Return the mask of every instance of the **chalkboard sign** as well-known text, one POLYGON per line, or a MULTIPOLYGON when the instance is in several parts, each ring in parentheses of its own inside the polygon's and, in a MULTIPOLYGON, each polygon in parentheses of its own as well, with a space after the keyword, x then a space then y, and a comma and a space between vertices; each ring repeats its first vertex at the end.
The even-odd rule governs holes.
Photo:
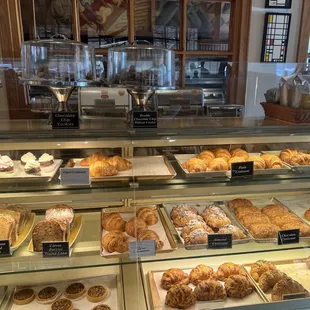
POLYGON ((70 255, 70 253, 69 242, 62 242, 59 241, 55 242, 42 242, 43 249, 42 254, 43 252, 43 258, 56 257, 69 257, 70 255))

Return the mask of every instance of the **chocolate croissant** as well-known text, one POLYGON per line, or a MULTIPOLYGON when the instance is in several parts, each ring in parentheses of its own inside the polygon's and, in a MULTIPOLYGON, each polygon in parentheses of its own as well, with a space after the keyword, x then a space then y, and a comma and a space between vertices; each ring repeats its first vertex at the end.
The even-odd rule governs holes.
POLYGON ((180 284, 185 284, 186 286, 190 282, 188 274, 183 271, 183 270, 176 268, 171 268, 164 273, 161 279, 161 285, 164 289, 169 290, 172 286, 180 284))
POLYGON ((113 212, 114 213, 109 213, 107 214, 103 213, 102 218, 102 226, 105 230, 110 231, 119 231, 124 232, 125 230, 126 221, 123 220, 119 213, 113 212))
POLYGON ((228 202, 228 206, 233 210, 237 209, 239 207, 243 206, 248 207, 252 207, 254 206, 252 202, 250 200, 242 198, 238 198, 234 199, 228 202))
POLYGON ((144 221, 148 225, 155 225, 158 221, 158 219, 152 208, 146 207, 142 207, 144 208, 140 208, 136 213, 136 216, 144 221))

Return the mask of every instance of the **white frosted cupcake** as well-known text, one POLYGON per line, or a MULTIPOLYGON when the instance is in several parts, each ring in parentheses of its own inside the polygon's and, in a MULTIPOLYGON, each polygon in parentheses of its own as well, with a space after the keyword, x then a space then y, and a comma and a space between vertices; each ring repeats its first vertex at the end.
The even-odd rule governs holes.
POLYGON ((26 165, 27 162, 32 159, 32 160, 36 160, 36 156, 35 156, 30 152, 29 152, 25 154, 21 157, 21 161, 22 165, 26 165))
POLYGON ((53 156, 46 153, 45 153, 39 158, 39 162, 41 166, 46 167, 52 165, 54 162, 54 158, 53 156))
POLYGON ((38 161, 31 159, 26 163, 26 164, 24 168, 25 172, 28 174, 36 174, 40 172, 41 171, 40 164, 38 161))
POLYGON ((13 173, 14 171, 14 163, 11 159, 10 157, 6 156, 1 156, 0 154, 0 172, 13 173))

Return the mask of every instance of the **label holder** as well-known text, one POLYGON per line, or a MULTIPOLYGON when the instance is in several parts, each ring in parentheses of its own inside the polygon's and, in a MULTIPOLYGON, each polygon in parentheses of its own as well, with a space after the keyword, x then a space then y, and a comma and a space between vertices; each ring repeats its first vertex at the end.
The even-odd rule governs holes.
POLYGON ((130 259, 134 259, 144 257, 155 256, 156 254, 156 245, 154 240, 146 240, 144 241, 139 241, 129 242, 129 257, 130 259))
POLYGON ((90 185, 90 178, 89 169, 88 167, 86 168, 60 168, 60 176, 61 184, 64 185, 70 186, 79 185, 90 185))
POLYGON ((8 240, 0 240, 0 257, 4 257, 11 256, 12 254, 10 247, 10 241, 8 240))
POLYGON ((291 230, 283 230, 278 232, 278 236, 277 241, 278 245, 295 244, 299 243, 300 239, 300 230, 298 229, 293 229, 291 230))
POLYGON ((77 112, 53 112, 52 115, 52 129, 78 129, 80 128, 80 124, 79 113, 77 112))
POLYGON ((212 234, 208 235, 208 249, 231 249, 232 247, 232 234, 212 234))
POLYGON ((252 161, 248 162, 234 163, 231 164, 231 177, 232 179, 236 179, 252 177, 254 174, 254 162, 252 161))
POLYGON ((68 241, 56 241, 54 242, 42 242, 42 254, 43 258, 47 258, 64 257, 70 257, 71 255, 71 253, 69 243, 68 241))
POLYGON ((132 122, 133 128, 157 128, 157 112, 153 111, 150 112, 146 111, 133 111, 132 114, 132 122))

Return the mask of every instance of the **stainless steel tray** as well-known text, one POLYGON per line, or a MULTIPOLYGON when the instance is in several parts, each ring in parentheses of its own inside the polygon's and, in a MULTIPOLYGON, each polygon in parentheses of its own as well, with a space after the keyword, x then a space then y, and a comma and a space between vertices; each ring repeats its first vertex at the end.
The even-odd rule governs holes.
MULTIPOLYGON (((139 157, 126 157, 126 159, 132 162, 134 168, 124 171, 120 171, 117 175, 113 176, 101 177, 91 177, 91 182, 100 182, 123 181, 127 181, 154 180, 162 180, 173 179, 176 175, 175 171, 168 159, 164 156, 143 156, 139 157)), ((73 160, 75 168, 81 168, 80 161, 81 163, 82 158, 75 158, 71 160, 73 160)))
MULTIPOLYGON (((244 232, 247 237, 246 239, 234 240, 232 242, 233 245, 248 243, 252 238, 240 223, 236 219, 235 217, 231 216, 231 214, 227 209, 225 206, 221 206, 216 203, 217 202, 199 201, 192 201, 190 202, 183 202, 185 203, 194 206, 199 212, 199 214, 201 214, 206 206, 211 204, 216 205, 222 209, 226 214, 229 219, 231 220, 232 224, 238 227, 244 232)), ((175 227, 170 218, 170 213, 173 207, 177 206, 179 204, 175 203, 164 203, 160 210, 164 215, 166 217, 169 219, 171 224, 174 228, 175 232, 184 246, 186 250, 192 250, 208 248, 208 244, 189 245, 185 245, 184 240, 181 236, 181 230, 176 227, 175 227)))

